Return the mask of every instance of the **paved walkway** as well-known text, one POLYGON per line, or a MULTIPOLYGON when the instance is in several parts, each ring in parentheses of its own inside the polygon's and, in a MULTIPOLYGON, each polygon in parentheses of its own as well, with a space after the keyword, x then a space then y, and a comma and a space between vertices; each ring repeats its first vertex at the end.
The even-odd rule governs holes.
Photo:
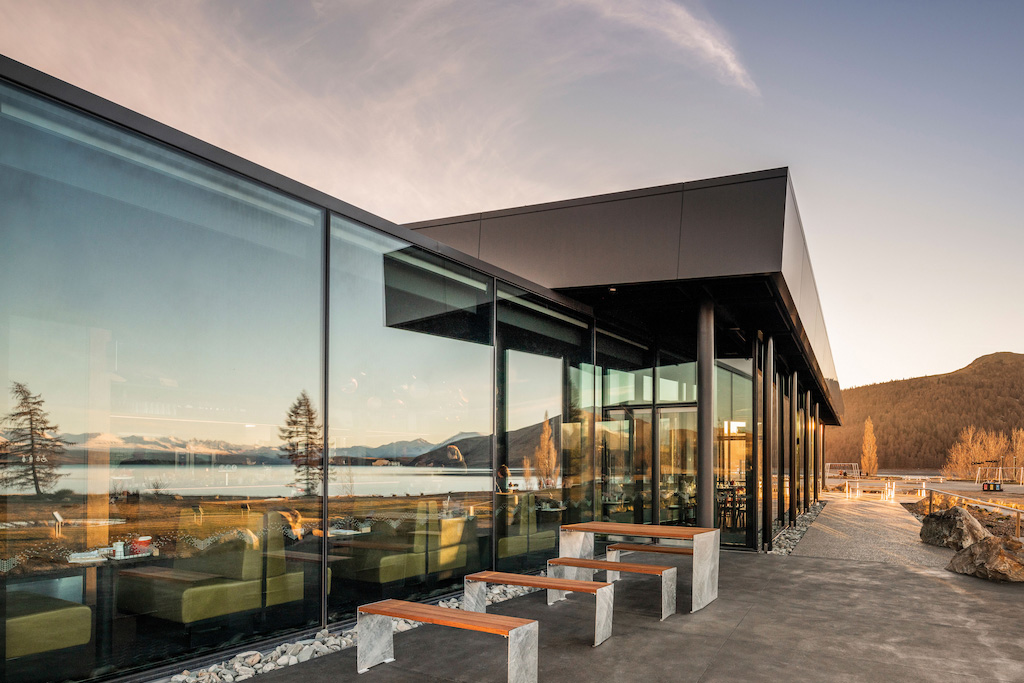
MULTIPOLYGON (((1024 594, 1019 584, 996 584, 934 568, 870 562, 723 551, 719 599, 696 614, 682 612, 660 622, 660 581, 629 574, 616 583, 613 636, 603 644, 593 648, 594 597, 571 594, 567 600, 547 607, 543 593, 535 593, 490 607, 492 612, 540 620, 539 677, 541 683, 567 681, 731 682, 740 681, 1024 681, 1024 640, 1020 636, 1020 608, 1024 594)), ((423 626, 395 636, 395 660, 357 676, 354 648, 259 676, 251 683, 430 683, 448 681, 505 683, 506 640, 500 637, 436 626, 423 626)), ((689 557, 637 554, 631 560, 680 566, 678 605, 689 605, 689 557)))
POLYGON ((842 494, 824 493, 827 504, 792 552, 794 556, 870 561, 909 566, 944 568, 954 554, 951 549, 935 547, 922 543, 919 536, 921 523, 898 502, 872 500, 864 498, 848 499, 842 494))

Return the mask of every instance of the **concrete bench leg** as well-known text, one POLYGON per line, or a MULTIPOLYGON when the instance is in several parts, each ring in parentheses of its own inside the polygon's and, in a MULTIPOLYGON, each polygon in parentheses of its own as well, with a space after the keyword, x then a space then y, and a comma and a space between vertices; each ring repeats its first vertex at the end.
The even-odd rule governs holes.
MULTIPOLYGON (((559 544, 559 556, 581 559, 593 559, 594 553, 594 534, 582 532, 560 529, 559 544)), ((588 580, 583 578, 582 570, 578 568, 565 568, 569 570, 561 574, 565 578, 588 580)))
POLYGON ((376 664, 394 662, 394 651, 392 621, 391 617, 380 615, 359 613, 357 619, 358 628, 357 651, 357 673, 363 673, 376 664))
POLYGON ((677 602, 677 569, 673 566, 661 573, 662 583, 662 612, 661 621, 672 615, 676 612, 677 602))
POLYGON ((598 646, 610 637, 612 633, 614 590, 614 586, 610 585, 605 587, 599 588, 595 596, 596 600, 595 615, 595 636, 594 647, 598 646))
POLYGON ((566 599, 567 591, 558 590, 552 589, 547 589, 547 605, 551 605, 556 602, 561 601, 566 599))
POLYGON ((482 613, 486 612, 486 600, 487 586, 486 582, 464 579, 464 591, 463 610, 482 613))
POLYGON ((720 530, 698 534, 693 539, 692 594, 691 612, 695 612, 714 601, 718 596, 719 563, 720 551, 720 530))
POLYGON ((508 683, 537 683, 538 677, 538 642, 539 626, 536 622, 510 630, 508 640, 508 654, 507 677, 508 683))
MULTIPOLYGON (((617 550, 608 550, 606 553, 606 561, 618 562, 620 559, 620 555, 621 551, 617 550)), ((620 572, 616 571, 610 571, 606 571, 606 581, 611 582, 619 580, 620 576, 620 572)))

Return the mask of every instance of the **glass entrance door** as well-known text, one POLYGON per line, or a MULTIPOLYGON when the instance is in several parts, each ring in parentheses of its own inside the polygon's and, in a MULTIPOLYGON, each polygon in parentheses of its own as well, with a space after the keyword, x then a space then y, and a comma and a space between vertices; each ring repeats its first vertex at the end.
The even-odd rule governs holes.
POLYGON ((601 519, 605 521, 634 523, 650 523, 652 519, 652 475, 651 442, 652 412, 649 408, 622 408, 606 409, 597 431, 597 444, 602 476, 602 502, 601 519))
POLYGON ((659 495, 660 500, 659 511, 661 524, 694 525, 696 516, 696 478, 697 414, 695 405, 658 408, 658 452, 660 460, 659 495))

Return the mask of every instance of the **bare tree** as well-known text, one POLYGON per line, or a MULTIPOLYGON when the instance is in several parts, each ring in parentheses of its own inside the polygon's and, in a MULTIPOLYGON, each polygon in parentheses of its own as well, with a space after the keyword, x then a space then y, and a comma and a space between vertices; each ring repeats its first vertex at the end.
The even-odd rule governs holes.
POLYGON ((39 394, 33 395, 25 384, 13 381, 11 395, 17 402, 12 412, 5 417, 4 422, 7 426, 8 442, 4 449, 0 481, 4 486, 12 488, 33 488, 37 495, 52 488, 59 479, 68 475, 58 473, 60 455, 64 453, 69 442, 57 437, 59 426, 49 422, 49 417, 43 408, 43 400, 39 394))
POLYGON ((861 460, 861 470, 864 475, 871 476, 877 473, 878 468, 877 449, 872 420, 869 416, 865 421, 861 460))

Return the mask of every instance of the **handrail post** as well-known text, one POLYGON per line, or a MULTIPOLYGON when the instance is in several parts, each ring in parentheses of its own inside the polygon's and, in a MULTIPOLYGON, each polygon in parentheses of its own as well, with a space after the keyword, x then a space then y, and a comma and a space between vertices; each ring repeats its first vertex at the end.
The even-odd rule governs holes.
POLYGON ((932 514, 933 510, 933 491, 929 489, 928 494, 928 515, 932 514))
POLYGON ((1019 539, 1021 536, 1021 513, 1019 510, 1016 515, 1016 535, 1019 539))

